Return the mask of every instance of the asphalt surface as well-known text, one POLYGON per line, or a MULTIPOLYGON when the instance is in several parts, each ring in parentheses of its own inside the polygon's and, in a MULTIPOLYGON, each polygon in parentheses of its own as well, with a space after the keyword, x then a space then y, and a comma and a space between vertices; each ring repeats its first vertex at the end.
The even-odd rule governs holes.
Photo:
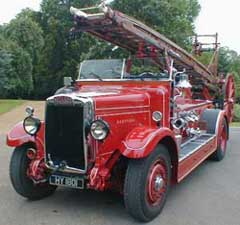
MULTIPOLYGON (((149 224, 154 225, 240 225, 240 129, 235 128, 231 130, 231 137, 228 146, 228 153, 225 159, 221 163, 207 161, 199 167, 180 184, 173 187, 161 215, 149 224)), ((45 199, 38 201, 29 201, 16 194, 11 185, 8 173, 9 162, 12 150, 5 145, 5 135, 0 133, 0 225, 102 225, 126 225, 139 224, 130 217, 125 211, 123 201, 121 195, 106 192, 104 193, 85 191, 81 191, 70 189, 59 188, 54 195, 45 199)))

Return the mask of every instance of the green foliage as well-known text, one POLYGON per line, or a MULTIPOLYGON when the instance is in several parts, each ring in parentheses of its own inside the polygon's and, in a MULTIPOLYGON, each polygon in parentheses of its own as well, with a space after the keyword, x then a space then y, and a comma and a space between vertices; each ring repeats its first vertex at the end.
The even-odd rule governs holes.
MULTIPOLYGON (((29 9, 24 10, 14 19, 4 27, 0 27, 0 35, 4 40, 2 45, 4 51, 1 51, 1 68, 0 75, 4 84, 1 95, 9 96, 22 97, 29 97, 33 94, 35 98, 44 98, 52 94, 62 85, 63 76, 71 76, 76 77, 80 61, 87 58, 100 58, 109 54, 112 58, 127 57, 128 53, 120 48, 112 53, 112 46, 95 39, 84 33, 78 40, 69 40, 69 32, 73 25, 73 19, 69 11, 70 5, 79 8, 95 5, 101 1, 97 0, 42 0, 40 12, 35 12, 29 9)), ((200 8, 197 0, 152 0, 148 1, 144 0, 116 0, 112 2, 112 7, 120 10, 139 19, 164 34, 184 47, 187 47, 189 43, 188 37, 192 35, 194 30, 194 20, 198 15, 200 8)))
POLYGON ((219 72, 222 72, 226 74, 229 73, 233 73, 235 78, 236 92, 236 99, 239 104, 240 102, 240 55, 238 55, 238 53, 226 47, 224 47, 220 49, 219 56, 219 72))
MULTIPOLYGON (((80 61, 91 58, 101 58, 105 56, 109 56, 113 58, 128 57, 128 53, 121 49, 112 52, 113 46, 98 40, 86 34, 81 35, 76 41, 69 38, 69 32, 73 25, 73 19, 69 11, 70 5, 79 8, 95 5, 101 0, 42 0, 40 12, 36 12, 30 9, 25 9, 14 19, 8 24, 0 27, 0 96, 13 97, 26 97, 45 98, 54 93, 62 84, 63 76, 72 76, 76 79, 80 61)), ((111 2, 111 7, 138 19, 166 36, 181 46, 186 49, 190 49, 190 38, 194 32, 194 22, 200 11, 200 6, 197 0, 115 0, 111 2)), ((233 72, 237 83, 237 96, 240 102, 240 56, 235 52, 227 48, 221 48, 219 56, 219 71, 224 73, 233 72)), ((207 66, 212 56, 210 53, 206 53, 198 59, 207 66)))
MULTIPOLYGON (((226 47, 223 47, 219 49, 219 68, 218 66, 219 73, 221 73, 225 74, 225 76, 229 73, 233 73, 235 80, 236 92, 236 99, 239 104, 240 102, 240 55, 238 55, 238 53, 226 47)), ((197 57, 197 59, 207 66, 210 62, 212 58, 213 54, 214 53, 209 52, 205 52, 200 56, 197 57)))
POLYGON ((1 55, 4 66, 1 72, 5 78, 5 84, 1 91, 1 96, 12 97, 16 98, 20 97, 25 98, 29 98, 31 94, 34 89, 34 71, 35 67, 38 63, 41 50, 44 44, 44 40, 42 34, 43 33, 40 27, 31 17, 33 15, 30 10, 25 10, 18 15, 16 19, 14 19, 8 24, 0 28, 0 49, 2 49, 1 55))
POLYGON ((29 54, 33 61, 33 63, 35 63, 37 59, 41 49, 44 45, 44 41, 42 35, 42 31, 38 24, 31 19, 26 13, 25 10, 22 14, 20 13, 17 17, 17 18, 13 20, 6 26, 5 31, 5 36, 15 42, 29 54))
POLYGON ((41 16, 38 21, 43 31, 43 35, 45 40, 45 44, 42 50, 40 60, 36 68, 36 75, 37 79, 34 93, 37 98, 44 98, 54 93, 62 84, 63 76, 70 76, 77 77, 77 67, 78 67, 81 55, 88 52, 90 46, 94 45, 95 40, 86 35, 82 35, 79 40, 69 40, 69 34, 70 30, 73 26, 73 20, 69 10, 70 6, 81 7, 91 6, 97 2, 93 0, 78 1, 76 0, 68 1, 70 0, 43 0, 41 4, 41 16))
POLYGON ((240 71, 240 56, 238 56, 238 53, 233 50, 230 49, 226 47, 221 47, 219 53, 219 71, 225 73, 231 72, 235 71, 239 73, 240 71))
POLYGON ((0 74, 1 82, 5 82, 0 88, 0 97, 12 97, 16 98, 29 96, 33 89, 32 72, 32 61, 30 55, 20 47, 14 42, 8 41, 2 39, 0 42, 0 74))
POLYGON ((194 21, 198 15, 200 10, 200 6, 197 0, 135 0, 115 0, 112 4, 114 9, 117 9, 140 20, 166 36, 181 46, 187 48, 189 47, 190 39, 194 32, 194 21))
POLYGON ((12 56, 10 53, 3 49, 1 49, 0 52, 0 95, 1 97, 5 97, 9 95, 8 94, 9 90, 11 90, 10 77, 13 72, 12 70, 12 66, 11 64, 12 60, 12 56))
MULTIPOLYGON (((114 47, 95 39, 85 34, 81 36, 78 40, 71 41, 68 37, 69 31, 73 25, 72 17, 69 12, 70 5, 80 8, 93 5, 100 2, 95 0, 81 1, 43 0, 41 6, 42 17, 39 23, 44 31, 45 45, 43 49, 41 61, 38 67, 38 81, 40 89, 36 87, 35 92, 37 96, 46 96, 52 94, 62 83, 63 76, 77 76, 77 70, 80 60, 92 58, 101 58, 105 55, 109 55, 113 58, 117 58, 122 56, 127 57, 128 53, 120 49, 114 52, 110 50, 114 47), (48 81, 46 84, 46 78, 48 81)), ((193 34, 193 22, 198 14, 200 8, 197 0, 176 0, 170 2, 166 0, 158 1, 119 1, 115 0, 112 4, 113 8, 118 9, 131 15, 136 16, 156 29, 164 33, 169 34, 168 36, 184 46, 188 44, 188 37, 193 34)))
POLYGON ((233 122, 240 122, 240 105, 238 104, 236 104, 234 110, 234 114, 235 112, 233 122))
POLYGON ((211 61, 212 57, 213 57, 213 53, 211 52, 205 52, 200 56, 195 56, 197 59, 198 60, 203 64, 206 66, 208 66, 211 61))

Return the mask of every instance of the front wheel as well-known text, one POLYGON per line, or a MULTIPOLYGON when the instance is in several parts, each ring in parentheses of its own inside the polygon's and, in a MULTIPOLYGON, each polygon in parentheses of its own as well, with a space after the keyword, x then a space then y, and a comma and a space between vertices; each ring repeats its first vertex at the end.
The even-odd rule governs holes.
POLYGON ((56 186, 52 186, 47 183, 34 184, 34 183, 27 175, 27 171, 29 167, 30 161, 30 160, 27 156, 27 151, 29 147, 26 145, 19 147, 15 148, 15 149, 11 158, 10 165, 10 178, 13 186, 16 192, 24 197, 29 199, 32 200, 36 200, 41 199, 50 195, 53 194, 56 189, 56 186))
POLYGON ((159 145, 147 158, 135 160, 130 160, 129 163, 125 179, 124 190, 124 199, 126 208, 129 213, 136 219, 142 222, 146 222, 150 221, 159 215, 166 201, 166 198, 170 187, 171 175, 171 162, 169 154, 167 150, 164 145, 159 145))

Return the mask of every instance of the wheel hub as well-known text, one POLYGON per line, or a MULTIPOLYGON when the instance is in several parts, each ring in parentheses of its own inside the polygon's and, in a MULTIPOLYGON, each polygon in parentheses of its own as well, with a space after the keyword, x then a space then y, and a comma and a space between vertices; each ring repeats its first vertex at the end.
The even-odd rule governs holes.
POLYGON ((155 182, 155 186, 154 184, 155 191, 160 191, 161 189, 164 185, 164 181, 161 175, 160 175, 156 177, 155 182))
POLYGON ((165 193, 166 187, 166 177, 167 177, 166 173, 166 168, 162 161, 157 161, 152 167, 149 174, 148 179, 148 199, 150 204, 153 205, 159 204, 161 200, 164 193, 165 193))

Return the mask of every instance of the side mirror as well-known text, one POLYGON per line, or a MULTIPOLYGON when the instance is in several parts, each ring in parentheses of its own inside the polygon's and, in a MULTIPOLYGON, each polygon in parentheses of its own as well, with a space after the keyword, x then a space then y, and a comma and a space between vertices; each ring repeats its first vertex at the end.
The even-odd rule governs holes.
POLYGON ((73 81, 72 77, 64 77, 64 86, 71 86, 72 85, 73 81))

